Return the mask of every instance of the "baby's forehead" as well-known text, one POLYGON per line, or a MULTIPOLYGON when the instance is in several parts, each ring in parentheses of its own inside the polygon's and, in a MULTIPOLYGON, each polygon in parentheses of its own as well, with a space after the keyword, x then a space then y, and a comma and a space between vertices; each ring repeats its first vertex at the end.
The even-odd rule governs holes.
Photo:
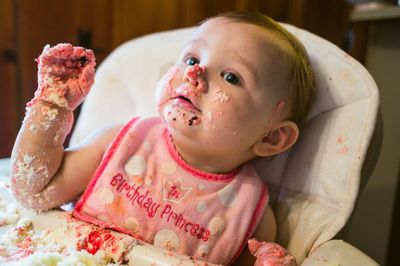
MULTIPOLYGON (((244 41, 248 43, 250 42, 257 45, 266 51, 274 52, 276 54, 288 54, 291 50, 291 46, 287 39, 284 38, 276 29, 265 27, 245 21, 234 20, 230 18, 221 17, 217 17, 208 20, 201 24, 195 32, 190 41, 199 42, 199 40, 203 39, 207 40, 210 35, 210 33, 218 35, 225 34, 231 35, 231 42, 226 42, 225 45, 227 48, 230 44, 234 44, 237 42, 244 41)), ((244 48, 244 53, 247 53, 244 48)))

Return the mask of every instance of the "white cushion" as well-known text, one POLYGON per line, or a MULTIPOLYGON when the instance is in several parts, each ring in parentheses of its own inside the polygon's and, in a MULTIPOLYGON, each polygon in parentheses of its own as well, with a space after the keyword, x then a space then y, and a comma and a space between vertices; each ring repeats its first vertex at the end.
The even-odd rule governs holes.
POLYGON ((374 266, 378 266, 378 264, 359 250, 345 242, 340 240, 333 240, 326 242, 315 250, 310 257, 307 258, 302 264, 302 266, 322 266, 345 265, 351 265, 374 266))
MULTIPOLYGON (((360 64, 333 44, 310 33, 287 24, 282 24, 303 42, 310 56, 317 83, 317 97, 298 143, 289 151, 276 157, 272 160, 258 159, 254 162, 261 176, 270 185, 271 203, 275 211, 278 225, 277 242, 287 247, 300 263, 311 250, 333 237, 344 225, 353 209, 358 191, 362 164, 373 132, 378 105, 378 90, 372 78, 360 64)), ((134 116, 144 116, 155 115, 154 93, 157 82, 162 75, 175 61, 181 49, 194 29, 189 28, 153 34, 129 41, 118 48, 104 61, 98 69, 94 86, 84 104, 71 140, 71 145, 79 143, 90 133, 99 128, 114 123, 124 122, 134 116)))

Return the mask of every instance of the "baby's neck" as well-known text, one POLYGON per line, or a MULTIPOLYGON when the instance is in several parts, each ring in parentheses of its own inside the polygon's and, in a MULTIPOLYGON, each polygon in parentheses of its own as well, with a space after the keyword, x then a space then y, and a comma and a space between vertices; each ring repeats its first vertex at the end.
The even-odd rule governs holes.
POLYGON ((186 163, 195 168, 204 172, 215 174, 223 174, 228 173, 232 171, 238 167, 238 165, 233 165, 216 158, 213 158, 209 156, 205 156, 201 154, 188 153, 181 149, 177 147, 176 148, 180 156, 186 163))
POLYGON ((187 164, 194 168, 207 173, 216 174, 224 174, 232 172, 244 163, 252 159, 249 155, 246 157, 242 156, 242 157, 235 156, 234 154, 225 155, 217 154, 214 152, 210 152, 206 147, 202 147, 196 146, 196 144, 193 140, 187 141, 180 139, 173 139, 171 135, 171 141, 179 155, 185 162, 187 164))

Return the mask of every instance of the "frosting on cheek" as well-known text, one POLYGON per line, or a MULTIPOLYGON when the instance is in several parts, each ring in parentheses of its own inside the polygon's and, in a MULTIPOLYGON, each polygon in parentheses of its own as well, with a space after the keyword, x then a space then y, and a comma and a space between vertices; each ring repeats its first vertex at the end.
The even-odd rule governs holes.
POLYGON ((175 93, 173 88, 171 84, 179 70, 177 67, 172 67, 167 71, 159 82, 157 87, 157 101, 158 107, 159 107, 165 103, 170 97, 174 97, 175 93))
POLYGON ((216 89, 216 91, 213 101, 216 102, 222 102, 220 103, 228 102, 230 99, 230 97, 226 92, 219 89, 216 89))
POLYGON ((197 111, 185 110, 186 106, 182 103, 174 102, 170 100, 178 95, 194 96, 195 91, 189 86, 182 86, 179 88, 173 88, 172 83, 176 76, 180 70, 178 67, 171 67, 159 82, 157 90, 157 97, 156 99, 160 114, 165 122, 171 126, 175 128, 178 123, 183 124, 190 126, 196 125, 201 123, 201 118, 195 112, 197 111))
POLYGON ((206 119, 207 123, 212 123, 213 119, 213 113, 212 112, 208 112, 206 115, 206 119))

